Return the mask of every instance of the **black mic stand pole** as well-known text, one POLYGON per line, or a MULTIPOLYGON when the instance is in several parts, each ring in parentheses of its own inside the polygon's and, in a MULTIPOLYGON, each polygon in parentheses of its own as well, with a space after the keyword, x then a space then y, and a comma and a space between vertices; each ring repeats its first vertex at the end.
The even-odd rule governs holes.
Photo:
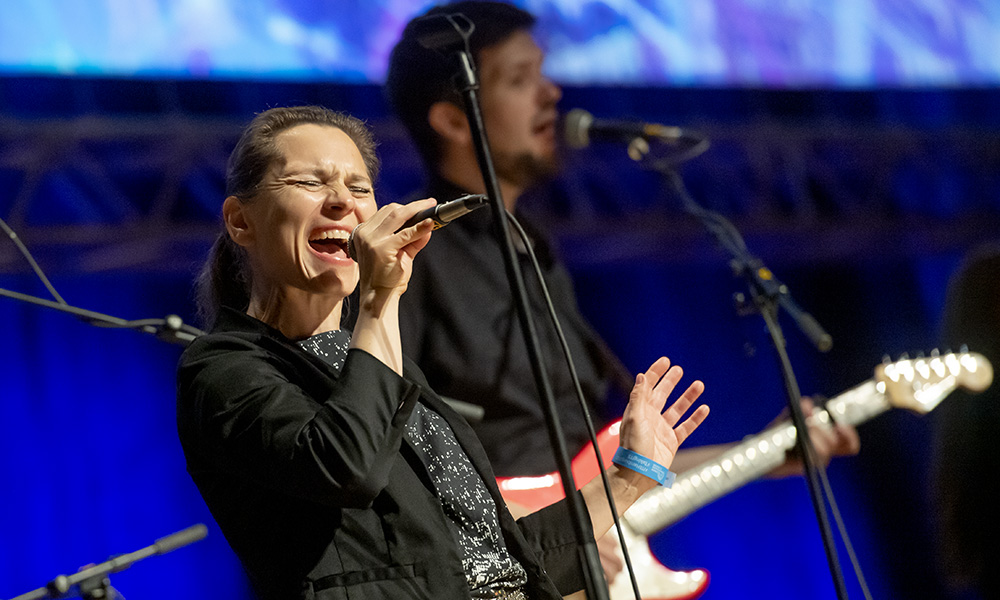
POLYGON ((736 276, 742 276, 747 282, 753 304, 744 301, 742 309, 748 312, 758 312, 764 320, 781 366, 791 418, 796 429, 796 445, 804 466, 806 479, 819 526, 829 567, 838 599, 846 600, 848 596, 821 488, 819 471, 823 466, 818 464, 806 421, 801 408, 801 393, 787 352, 786 343, 777 317, 780 307, 784 307, 803 332, 822 353, 832 347, 832 340, 813 317, 801 310, 791 298, 787 287, 775 278, 759 259, 751 255, 739 233, 733 225, 721 215, 698 205, 688 193, 680 176, 672 166, 664 162, 652 167, 668 178, 681 199, 687 212, 698 218, 732 256, 731 265, 736 276))
POLYGON ((502 251, 507 274, 515 300, 529 359, 541 398, 549 433, 580 548, 580 558, 586 581, 586 597, 592 600, 607 600, 609 596, 595 539, 588 531, 586 524, 590 518, 575 485, 564 435, 558 417, 553 391, 545 370, 535 325, 532 319, 523 277, 511 237, 498 179, 493 164, 478 97, 478 84, 475 70, 467 42, 474 26, 463 14, 427 18, 428 30, 421 40, 421 44, 430 49, 441 51, 457 61, 456 86, 463 97, 478 162, 483 178, 493 217, 494 231, 502 251), (463 30, 456 17, 462 17, 469 25, 463 30))

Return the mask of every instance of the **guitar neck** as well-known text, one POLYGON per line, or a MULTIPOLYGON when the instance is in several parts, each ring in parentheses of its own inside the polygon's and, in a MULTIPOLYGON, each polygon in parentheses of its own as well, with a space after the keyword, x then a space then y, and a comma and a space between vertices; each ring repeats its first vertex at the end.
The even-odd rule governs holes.
MULTIPOLYGON (((748 438, 719 456, 678 475, 671 488, 657 488, 647 493, 625 512, 624 518, 636 533, 650 535, 674 523, 694 511, 749 482, 759 478, 781 465, 786 460, 786 452, 795 446, 796 432, 792 421, 784 421, 748 438)), ((870 380, 828 401, 824 411, 816 411, 808 421, 830 425, 831 420, 842 424, 857 425, 889 409, 890 404, 884 393, 877 390, 875 381, 870 380)))

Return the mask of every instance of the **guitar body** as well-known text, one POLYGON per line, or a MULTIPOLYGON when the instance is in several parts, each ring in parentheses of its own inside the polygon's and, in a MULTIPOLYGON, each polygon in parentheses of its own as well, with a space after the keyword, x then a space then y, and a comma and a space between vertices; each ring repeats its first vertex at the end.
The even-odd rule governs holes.
MULTIPOLYGON (((701 569, 690 571, 674 571, 665 566, 653 555, 646 536, 634 532, 626 521, 621 521, 622 533, 633 567, 642 600, 691 600, 702 595, 709 584, 710 579, 708 571, 701 569)), ((634 600, 630 578, 624 570, 609 584, 609 596, 611 600, 634 600)), ((613 528, 610 534, 618 535, 613 528)), ((618 554, 622 556, 619 548, 618 554)))
MULTIPOLYGON (((560 473, 555 472, 544 475, 521 477, 498 478, 499 487, 503 496, 508 503, 515 503, 534 511, 557 502, 564 497, 564 493, 560 473)), ((573 476, 578 488, 599 474, 594 446, 586 445, 571 462, 573 476)), ((616 421, 600 432, 597 437, 598 444, 606 469, 611 463, 611 458, 619 446, 618 433, 621 421, 616 421)))
MULTIPOLYGON (((647 537, 633 531, 624 519, 621 523, 624 541, 632 562, 640 592, 643 600, 688 600, 696 598, 702 594, 709 584, 709 574, 706 570, 682 571, 673 571, 658 561, 652 553, 647 537)), ((507 502, 517 504, 534 511, 559 501, 564 495, 560 473, 556 472, 540 476, 503 478, 498 479, 500 491, 507 502)), ((588 444, 572 461, 571 466, 575 483, 580 486, 598 475, 596 452, 588 444)), ((619 421, 610 425, 600 432, 597 438, 605 468, 611 464, 611 458, 618 447, 618 433, 620 425, 619 421)), ((624 571, 610 583, 609 592, 610 600, 631 600, 633 596, 631 582, 624 571)), ((610 534, 619 537, 613 528, 610 534)), ((617 553, 622 556, 620 548, 617 553)))

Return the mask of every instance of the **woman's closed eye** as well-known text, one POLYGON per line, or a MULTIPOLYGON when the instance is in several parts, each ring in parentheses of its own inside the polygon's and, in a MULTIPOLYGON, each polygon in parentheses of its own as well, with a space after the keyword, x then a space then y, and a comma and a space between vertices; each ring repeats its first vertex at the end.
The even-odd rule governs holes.
POLYGON ((294 180, 290 182, 295 185, 309 189, 317 189, 323 185, 321 181, 315 180, 294 180))

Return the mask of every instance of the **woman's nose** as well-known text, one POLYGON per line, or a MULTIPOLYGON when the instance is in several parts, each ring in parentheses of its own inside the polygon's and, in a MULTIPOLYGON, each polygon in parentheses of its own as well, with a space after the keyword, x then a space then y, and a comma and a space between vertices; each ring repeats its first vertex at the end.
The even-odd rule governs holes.
POLYGON ((347 186, 339 185, 328 187, 328 192, 325 199, 324 209, 339 213, 345 213, 353 211, 355 207, 355 200, 353 195, 347 186))

